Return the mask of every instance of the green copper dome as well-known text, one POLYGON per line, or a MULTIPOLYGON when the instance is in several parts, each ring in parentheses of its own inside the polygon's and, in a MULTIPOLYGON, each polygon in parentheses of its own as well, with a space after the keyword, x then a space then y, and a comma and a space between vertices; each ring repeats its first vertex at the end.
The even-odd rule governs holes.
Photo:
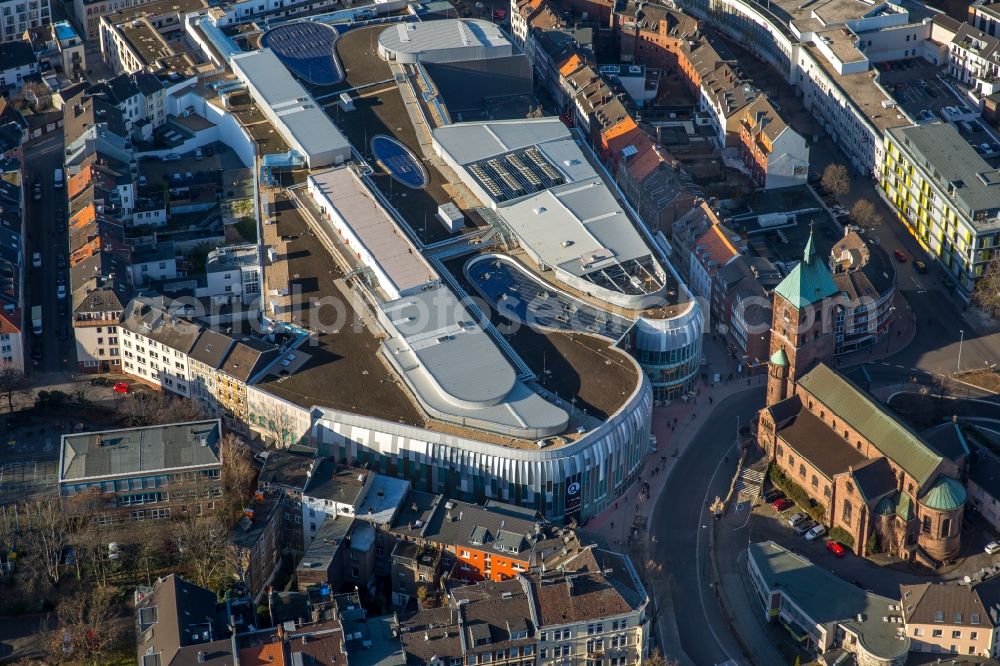
POLYGON ((957 509, 965 504, 967 497, 966 489, 956 480, 943 476, 939 476, 930 489, 921 500, 921 504, 932 509, 942 511, 949 511, 957 509))
POLYGON ((778 348, 770 357, 770 364, 777 366, 784 367, 788 366, 788 360, 783 348, 778 348))
POLYGON ((834 282, 829 269, 825 262, 816 258, 812 229, 804 250, 803 259, 774 290, 794 306, 799 309, 818 302, 827 297, 836 295, 839 291, 834 282))

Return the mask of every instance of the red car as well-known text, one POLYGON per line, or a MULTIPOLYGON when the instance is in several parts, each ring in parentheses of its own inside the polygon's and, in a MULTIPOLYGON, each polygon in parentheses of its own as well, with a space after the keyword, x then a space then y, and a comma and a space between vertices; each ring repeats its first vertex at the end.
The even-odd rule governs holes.
POLYGON ((126 394, 128 393, 129 385, 125 382, 116 382, 113 387, 113 391, 117 393, 126 394))
POLYGON ((836 556, 836 557, 841 558, 845 556, 847 551, 845 547, 841 544, 835 541, 826 541, 826 548, 836 556))
POLYGON ((895 250, 894 255, 898 262, 905 263, 907 260, 907 256, 900 250, 895 250))
POLYGON ((794 504, 786 498, 780 498, 771 503, 771 507, 776 511, 780 513, 791 507, 794 504))

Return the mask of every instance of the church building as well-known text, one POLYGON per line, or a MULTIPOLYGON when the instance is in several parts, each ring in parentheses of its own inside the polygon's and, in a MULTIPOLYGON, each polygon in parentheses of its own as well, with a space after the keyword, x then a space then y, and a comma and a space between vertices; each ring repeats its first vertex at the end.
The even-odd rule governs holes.
POLYGON ((834 368, 835 322, 844 315, 846 295, 838 291, 826 262, 817 257, 811 233, 802 260, 774 291, 766 406, 758 413, 757 440, 775 466, 817 503, 826 526, 841 528, 852 536, 855 553, 865 554, 869 548, 933 565, 956 557, 960 546, 962 519, 967 496, 963 480, 969 449, 953 445, 942 437, 922 436, 912 430, 834 368))

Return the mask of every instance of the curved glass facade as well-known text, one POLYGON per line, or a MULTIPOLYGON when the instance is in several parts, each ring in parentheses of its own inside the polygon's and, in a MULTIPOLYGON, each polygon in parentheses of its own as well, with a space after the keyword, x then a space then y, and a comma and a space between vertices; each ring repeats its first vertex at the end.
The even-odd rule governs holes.
POLYGON ((668 319, 654 319, 640 318, 636 322, 631 339, 631 352, 645 372, 652 385, 654 404, 668 402, 691 390, 699 371, 702 352, 703 315, 698 301, 692 301, 689 308, 681 315, 668 319))

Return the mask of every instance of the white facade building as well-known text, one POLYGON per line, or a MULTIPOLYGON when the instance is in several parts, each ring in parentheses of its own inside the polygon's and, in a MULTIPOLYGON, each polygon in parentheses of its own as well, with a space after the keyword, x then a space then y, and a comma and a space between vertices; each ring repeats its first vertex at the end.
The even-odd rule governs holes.
POLYGON ((4 42, 20 40, 24 32, 32 28, 36 28, 51 22, 51 16, 49 0, 0 0, 0 42, 4 42))
POLYGON ((189 386, 190 375, 188 354, 202 332, 202 327, 177 316, 158 304, 156 299, 145 297, 136 297, 128 305, 122 315, 120 341, 120 351, 124 373, 187 398, 191 393, 189 386))

